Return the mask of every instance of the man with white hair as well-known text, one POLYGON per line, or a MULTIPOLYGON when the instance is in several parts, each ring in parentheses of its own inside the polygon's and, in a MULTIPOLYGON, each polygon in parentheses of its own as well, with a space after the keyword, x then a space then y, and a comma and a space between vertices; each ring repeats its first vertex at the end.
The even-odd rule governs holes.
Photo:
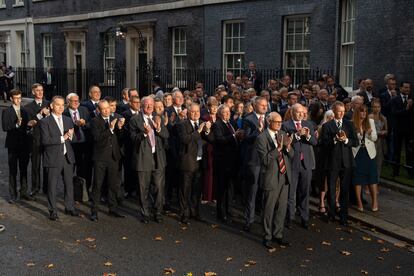
POLYGON ((63 115, 71 118, 74 126, 74 134, 71 142, 72 146, 75 156, 75 167, 76 175, 85 179, 87 189, 88 191, 91 185, 92 171, 92 160, 91 141, 89 124, 91 119, 90 114, 87 108, 80 105, 79 96, 75 93, 69 93, 66 97, 67 106, 63 113, 63 115))
POLYGON ((362 96, 356 95, 351 98, 351 109, 345 114, 344 118, 348 120, 352 120, 352 118, 354 110, 355 110, 363 104, 364 104, 364 100, 362 96))

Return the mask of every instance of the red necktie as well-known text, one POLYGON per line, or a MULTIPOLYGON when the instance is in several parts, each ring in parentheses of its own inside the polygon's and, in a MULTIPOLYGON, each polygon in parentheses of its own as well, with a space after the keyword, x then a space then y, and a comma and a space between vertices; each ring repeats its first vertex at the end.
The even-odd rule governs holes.
POLYGON ((282 149, 281 151, 279 151, 278 157, 279 171, 281 174, 285 174, 286 172, 286 167, 283 157, 282 149))
MULTIPOLYGON (((75 135, 78 141, 79 141, 81 137, 79 129, 79 127, 75 127, 74 129, 75 135)), ((77 116, 77 111, 74 111, 73 116, 73 120, 75 124, 78 119, 77 116)))

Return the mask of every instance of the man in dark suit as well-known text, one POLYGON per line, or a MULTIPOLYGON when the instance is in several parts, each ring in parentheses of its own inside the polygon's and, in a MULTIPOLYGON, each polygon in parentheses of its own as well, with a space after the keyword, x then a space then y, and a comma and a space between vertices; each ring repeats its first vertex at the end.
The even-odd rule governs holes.
POLYGON ((41 83, 43 85, 46 99, 49 100, 54 96, 54 92, 56 87, 56 80, 53 68, 47 68, 46 72, 44 72, 42 76, 41 83))
POLYGON ((256 65, 255 63, 251 61, 248 65, 248 68, 244 74, 247 77, 249 81, 253 82, 253 88, 255 89, 256 93, 260 93, 261 91, 263 81, 262 78, 261 73, 256 70, 256 65))
POLYGON ((283 108, 281 108, 280 113, 280 115, 283 117, 281 118, 285 118, 285 116, 287 112, 294 104, 298 103, 298 98, 299 98, 297 94, 293 91, 288 93, 288 105, 287 105, 283 108))
POLYGON ((72 146, 75 156, 75 167, 76 175, 85 179, 86 183, 86 187, 89 192, 91 186, 92 170, 92 147, 90 131, 90 114, 87 108, 83 106, 80 106, 79 96, 75 93, 71 93, 66 96, 67 102, 67 107, 62 115, 64 115, 72 119, 74 126, 74 134, 71 141, 72 146))
MULTIPOLYGON (((29 137, 31 149, 31 163, 32 191, 33 196, 37 194, 40 190, 41 176, 41 159, 43 151, 43 147, 41 143, 40 130, 38 126, 38 122, 50 114, 49 106, 49 102, 44 97, 43 85, 36 83, 32 85, 32 92, 34 99, 31 103, 27 104, 24 108, 27 112, 29 116, 28 126, 30 130, 29 133, 29 137)), ((48 186, 47 179, 46 168, 43 166, 43 191, 46 195, 48 186)))
POLYGON ((326 79, 326 87, 325 89, 327 90, 329 95, 334 94, 336 95, 336 99, 339 101, 343 101, 344 99, 348 97, 348 92, 340 85, 335 83, 334 77, 332 76, 328 76, 326 79))
POLYGON ((317 141, 313 125, 308 121, 306 121, 304 116, 305 112, 305 107, 300 104, 296 104, 292 106, 292 119, 284 122, 282 128, 287 134, 291 136, 293 141, 292 144, 295 154, 292 160, 292 177, 289 188, 288 205, 288 210, 286 218, 286 223, 287 227, 290 227, 291 221, 295 219, 296 208, 298 209, 301 219, 301 224, 305 229, 309 229, 309 204, 310 188, 312 177, 312 171, 315 167, 315 164, 312 147, 316 145, 317 141))
POLYGON ((286 214, 289 185, 292 181, 291 159, 293 158, 294 151, 291 146, 292 139, 281 129, 282 119, 280 115, 276 112, 272 112, 267 116, 268 128, 261 133, 255 141, 255 146, 257 150, 260 163, 260 186, 263 191, 263 225, 264 233, 263 244, 268 249, 273 248, 272 243, 272 239, 280 245, 289 247, 290 243, 284 239, 283 234, 284 222, 286 214))
POLYGON ((130 109, 130 101, 132 97, 137 97, 139 96, 138 92, 136 88, 124 88, 122 91, 122 97, 121 101, 117 104, 116 113, 121 114, 126 111, 130 109))
POLYGON ((20 198, 26 200, 30 200, 33 198, 28 194, 27 179, 27 168, 29 160, 29 154, 30 144, 26 130, 28 121, 28 114, 21 105, 22 94, 20 90, 14 88, 9 94, 12 104, 9 108, 3 109, 2 116, 2 125, 3 131, 7 132, 5 142, 5 146, 8 150, 9 182, 9 190, 10 196, 9 203, 13 204, 17 199, 17 173, 18 167, 20 172, 20 198))
MULTIPOLYGON (((393 129, 394 151, 393 162, 394 160, 393 175, 398 177, 400 170, 400 164, 402 145, 404 141, 405 146, 406 156, 406 162, 408 166, 414 166, 413 161, 412 144, 411 144, 414 137, 414 131, 412 125, 414 115, 413 98, 411 94, 411 87, 410 83, 405 81, 401 83, 400 88, 400 94, 392 99, 390 104, 391 108, 391 112, 393 129)), ((408 172, 411 174, 414 172, 410 171, 408 172)))
POLYGON ((164 195, 166 158, 165 151, 165 147, 168 137, 168 131, 161 117, 154 112, 154 99, 151 97, 144 97, 142 100, 142 112, 138 115, 133 117, 130 122, 130 135, 133 148, 133 153, 131 157, 131 166, 137 175, 138 181, 138 194, 142 223, 148 223, 153 209, 154 211, 154 220, 159 223, 162 222, 161 212, 163 207, 164 195), (151 198, 152 196, 153 206, 151 204, 151 198))
POLYGON ((351 121, 353 116, 354 111, 362 105, 363 105, 364 101, 363 97, 358 95, 356 95, 351 98, 351 108, 344 116, 345 119, 351 121))
POLYGON ((169 134, 167 154, 166 180, 165 187, 165 208, 169 210, 172 199, 174 189, 178 189, 178 180, 176 176, 176 173, 178 169, 177 164, 179 146, 177 128, 177 124, 182 120, 186 119, 187 115, 187 111, 184 105, 184 98, 180 90, 176 90, 172 95, 173 104, 170 106, 165 108, 165 111, 168 117, 168 122, 167 127, 169 134))
POLYGON ((379 96, 377 92, 373 90, 373 83, 372 79, 366 79, 364 82, 366 87, 365 91, 364 91, 357 93, 357 95, 362 96, 364 100, 364 105, 366 105, 369 109, 370 111, 371 106, 371 102, 373 98, 379 98, 379 96))
POLYGON ((54 96, 50 105, 52 110, 51 115, 43 119, 39 122, 39 126, 41 134, 41 140, 44 147, 43 162, 43 166, 47 168, 48 182, 48 207, 50 214, 50 220, 58 220, 56 200, 56 191, 59 178, 62 178, 65 188, 65 213, 72 216, 79 216, 79 212, 74 208, 73 187, 73 168, 75 161, 75 156, 71 144, 71 140, 74 133, 72 120, 69 117, 62 115, 64 110, 64 98, 60 96, 54 96))
POLYGON ((340 218, 340 223, 346 227, 348 224, 347 219, 348 215, 349 187, 351 183, 352 172, 352 168, 355 164, 352 152, 352 147, 357 147, 359 143, 353 124, 344 118, 345 108, 343 102, 335 102, 332 107, 334 114, 334 119, 324 124, 322 128, 322 134, 321 138, 322 142, 322 149, 327 152, 326 161, 326 169, 328 172, 328 200, 329 208, 328 217, 331 221, 335 219, 336 206, 335 205, 336 183, 339 176, 340 180, 340 210, 339 214, 340 218))
POLYGON ((242 169, 244 173, 245 183, 244 195, 245 197, 245 220, 244 231, 250 231, 251 224, 254 222, 256 198, 259 185, 258 185, 260 169, 260 162, 254 142, 259 134, 263 132, 266 127, 265 115, 267 112, 268 103, 266 99, 262 97, 256 97, 254 101, 254 111, 243 119, 242 125, 243 133, 242 156, 243 164, 242 169))
POLYGON ((210 139, 211 131, 210 133, 211 122, 200 122, 200 106, 194 102, 188 109, 188 119, 182 120, 176 125, 177 129, 178 144, 179 148, 178 155, 178 160, 176 160, 181 176, 181 180, 179 186, 179 198, 181 221, 182 223, 187 224, 189 220, 190 216, 197 220, 201 220, 200 213, 200 207, 202 188, 202 184, 201 180, 202 172, 203 146, 204 142, 203 139, 210 139))
POLYGON ((141 102, 138 96, 131 96, 129 100, 129 108, 121 114, 125 119, 124 132, 124 138, 123 149, 124 155, 122 159, 123 164, 124 176, 124 191, 129 198, 137 189, 136 185, 137 181, 135 173, 132 169, 130 164, 133 150, 132 142, 130 136, 130 130, 129 125, 130 121, 134 116, 139 115, 139 111, 141 106, 141 102))
POLYGON ((217 113, 219 119, 214 123, 212 128, 214 139, 214 158, 213 156, 214 168, 213 170, 214 174, 215 184, 217 188, 216 196, 217 200, 217 218, 223 222, 231 222, 231 216, 230 205, 233 198, 234 184, 236 184, 238 169, 238 147, 241 130, 236 131, 237 127, 235 123, 230 120, 231 115, 230 108, 224 104, 219 106, 217 113))
POLYGON ((99 86, 95 85, 91 85, 89 89, 89 100, 86 100, 81 103, 81 106, 83 106, 87 108, 89 110, 91 118, 94 118, 97 114, 97 109, 99 100, 100 102, 101 96, 101 92, 99 86))
POLYGON ((92 192, 91 213, 90 220, 97 222, 98 220, 97 205, 99 204, 101 195, 101 189, 105 182, 105 180, 108 188, 108 195, 109 215, 122 218, 126 216, 118 212, 118 203, 117 198, 120 186, 119 176, 119 164, 121 157, 121 153, 118 140, 122 135, 122 129, 125 122, 124 120, 111 117, 111 112, 109 103, 103 100, 98 103, 99 115, 92 119, 91 124, 91 133, 93 144, 93 154, 92 158, 94 162, 94 177, 92 187, 92 192))

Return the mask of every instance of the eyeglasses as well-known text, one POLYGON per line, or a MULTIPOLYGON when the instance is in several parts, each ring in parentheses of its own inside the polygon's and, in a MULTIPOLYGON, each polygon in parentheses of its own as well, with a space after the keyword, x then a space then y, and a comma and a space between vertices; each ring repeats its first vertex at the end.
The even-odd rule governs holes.
POLYGON ((283 121, 270 120, 269 122, 274 123, 276 123, 281 124, 283 121))

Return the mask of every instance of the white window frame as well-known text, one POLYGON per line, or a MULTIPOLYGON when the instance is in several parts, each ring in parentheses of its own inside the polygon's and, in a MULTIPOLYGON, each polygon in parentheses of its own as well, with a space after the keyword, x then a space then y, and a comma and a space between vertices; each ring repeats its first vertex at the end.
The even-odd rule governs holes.
POLYGON ((46 69, 53 67, 53 45, 52 38, 51 34, 44 34, 43 37, 43 67, 46 69))
POLYGON ((115 68, 116 44, 116 39, 115 34, 109 33, 105 33, 104 36, 104 53, 103 58, 104 78, 104 82, 105 86, 115 86, 115 68), (109 49, 109 47, 113 48, 114 49, 109 49), (112 66, 109 65, 112 64, 112 66))
POLYGON ((17 45, 17 52, 21 54, 19 55, 20 59, 20 63, 19 66, 22 67, 26 67, 26 61, 29 59, 28 54, 26 50, 26 35, 24 31, 17 31, 16 34, 18 42, 17 45))
POLYGON ((223 50, 223 55, 222 59, 223 65, 223 77, 229 70, 233 73, 235 77, 242 75, 245 68, 245 53, 246 55, 245 48, 246 29, 244 20, 229 20, 223 22, 223 36, 222 40, 223 50), (243 25, 243 34, 240 33, 240 25, 239 26, 239 36, 233 36, 233 26, 231 29, 232 34, 227 34, 227 25, 232 24, 244 24, 243 25), (232 44, 236 41, 238 45, 238 51, 234 51, 233 45, 230 46, 231 50, 227 52, 227 40, 230 40, 232 44), (233 67, 228 67, 228 58, 233 57, 233 67), (240 65, 237 67, 234 66, 236 60, 240 65))
POLYGON ((291 76, 293 85, 297 85, 302 80, 298 79, 298 72, 303 71, 302 75, 306 75, 306 71, 310 72, 310 38, 311 18, 309 14, 303 14, 301 15, 287 16, 284 18, 283 45, 283 69, 291 76), (296 20, 300 19, 303 21, 303 32, 296 32, 296 20), (288 25, 290 20, 294 20, 294 29, 293 33, 288 33, 288 25), (293 36, 293 41, 292 45, 293 49, 288 49, 288 37, 293 36), (291 55, 295 57, 294 66, 289 66, 289 56, 291 55), (297 61, 297 57, 302 55, 302 65, 298 66, 297 61), (308 44, 305 48, 305 39, 308 35, 308 44), (300 41, 296 41, 296 36, 300 36, 300 41), (297 45, 301 45, 301 47, 297 49, 297 45), (306 27, 306 21, 308 22, 306 27))
POLYGON ((13 7, 20 7, 24 6, 24 0, 15 0, 14 5, 13 3, 13 7))
POLYGON ((184 27, 176 27, 172 29, 172 67, 173 81, 173 85, 179 87, 187 87, 186 79, 185 75, 186 71, 187 59, 187 29, 184 27), (176 45, 178 42, 178 52, 176 52, 177 48, 176 45), (178 38, 176 33, 178 30, 178 38))
POLYGON ((0 0, 0 10, 2 8, 6 8, 6 0, 0 0))
POLYGON ((341 27, 341 43, 340 66, 340 82, 347 91, 353 91, 354 79, 353 75, 354 71, 354 57, 355 41, 354 37, 355 33, 355 0, 342 0, 341 27))

